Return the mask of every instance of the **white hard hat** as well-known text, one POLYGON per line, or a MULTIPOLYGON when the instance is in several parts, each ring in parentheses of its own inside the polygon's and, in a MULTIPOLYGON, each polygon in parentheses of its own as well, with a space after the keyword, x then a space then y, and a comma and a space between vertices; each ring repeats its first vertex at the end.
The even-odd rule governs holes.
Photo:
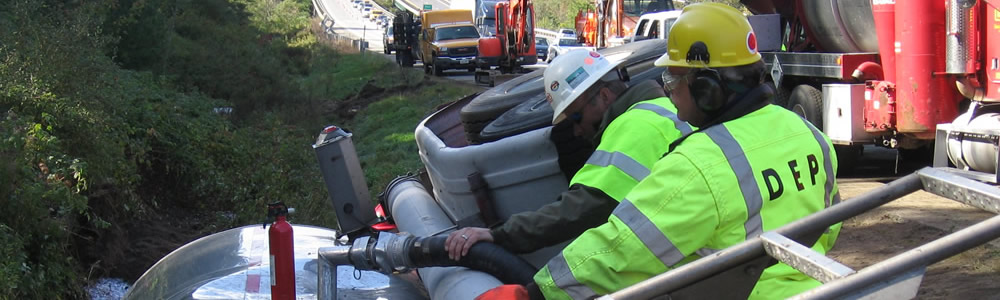
POLYGON ((600 80, 609 80, 617 78, 617 72, 613 72, 621 62, 617 61, 611 61, 599 53, 581 49, 577 49, 558 56, 554 59, 544 73, 544 80, 546 95, 546 99, 553 108, 553 124, 559 123, 567 117, 563 112, 583 93, 596 82, 600 80))

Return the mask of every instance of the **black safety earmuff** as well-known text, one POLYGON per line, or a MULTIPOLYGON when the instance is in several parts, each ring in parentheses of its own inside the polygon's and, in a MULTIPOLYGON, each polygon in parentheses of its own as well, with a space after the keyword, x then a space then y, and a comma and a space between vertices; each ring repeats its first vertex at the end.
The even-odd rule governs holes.
MULTIPOLYGON (((711 114, 722 108, 726 103, 726 96, 720 75, 716 70, 708 68, 702 68, 695 72, 694 79, 690 80, 688 84, 690 93, 695 103, 699 109, 708 114, 711 114)), ((705 42, 697 41, 690 46, 686 56, 687 62, 699 61, 703 63, 707 66, 710 61, 710 55, 705 42)))
POLYGON ((712 114, 725 106, 726 102, 726 94, 722 85, 722 81, 718 71, 711 69, 700 69, 694 74, 694 78, 690 81, 688 87, 692 98, 699 109, 708 114, 712 114))

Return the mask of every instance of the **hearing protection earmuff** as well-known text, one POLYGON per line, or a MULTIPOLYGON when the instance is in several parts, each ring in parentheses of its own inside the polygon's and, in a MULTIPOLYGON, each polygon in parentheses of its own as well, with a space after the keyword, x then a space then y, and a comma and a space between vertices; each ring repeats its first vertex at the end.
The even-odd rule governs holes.
MULTIPOLYGON (((708 114, 712 114, 722 108, 726 103, 726 96, 720 75, 717 70, 706 67, 698 70, 694 75, 694 79, 689 81, 688 87, 691 95, 697 107, 704 112, 708 114)), ((686 58, 688 62, 697 61, 701 61, 707 66, 710 61, 710 55, 706 44, 699 40, 691 45, 687 53, 686 58)))
POLYGON ((701 69, 696 72, 693 80, 689 81, 689 90, 692 98, 699 109, 708 114, 714 113, 725 106, 727 97, 718 71, 711 69, 701 69))

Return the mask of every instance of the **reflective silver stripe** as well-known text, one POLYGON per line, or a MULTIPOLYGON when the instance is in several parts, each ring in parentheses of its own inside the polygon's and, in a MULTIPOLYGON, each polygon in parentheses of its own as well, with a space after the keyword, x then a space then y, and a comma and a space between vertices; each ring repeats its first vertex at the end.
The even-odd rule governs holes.
POLYGON ((553 257, 547 264, 549 269, 549 273, 557 287, 558 287, 567 293, 572 299, 588 299, 597 297, 598 295, 589 287, 580 283, 568 267, 568 263, 561 252, 557 256, 553 257))
POLYGON ((680 131, 682 135, 686 135, 692 132, 692 129, 688 123, 680 120, 676 114, 658 105, 650 103, 638 103, 632 109, 641 109, 651 111, 656 113, 673 121, 677 130, 680 131))
POLYGON ((643 214, 627 199, 623 200, 612 213, 628 226, 631 230, 639 239, 665 266, 669 267, 679 262, 684 259, 684 254, 679 251, 676 247, 647 216, 643 214))
POLYGON ((763 202, 760 190, 748 160, 742 148, 725 126, 720 124, 703 130, 722 150, 739 182, 741 192, 745 201, 747 209, 748 217, 744 225, 747 240, 762 234, 762 222, 760 214, 763 202))
POLYGON ((809 122, 806 119, 802 118, 803 121, 812 132, 814 137, 817 141, 822 149, 824 162, 824 169, 826 177, 824 200, 826 207, 840 203, 840 198, 839 191, 831 197, 831 193, 833 192, 833 188, 835 176, 833 169, 831 158, 831 149, 830 145, 826 143, 822 133, 809 122))
POLYGON ((645 166, 641 164, 626 154, 619 152, 613 152, 613 153, 601 150, 596 150, 585 163, 602 167, 613 166, 619 169, 637 181, 640 181, 650 174, 650 170, 645 166))

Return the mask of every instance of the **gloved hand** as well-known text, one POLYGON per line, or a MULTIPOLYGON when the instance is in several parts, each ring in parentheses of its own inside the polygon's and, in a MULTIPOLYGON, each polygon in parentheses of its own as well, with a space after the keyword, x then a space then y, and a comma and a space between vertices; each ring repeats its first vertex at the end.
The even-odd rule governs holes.
POLYGON ((527 290, 524 286, 515 284, 508 284, 496 287, 483 293, 475 298, 477 300, 529 300, 529 294, 527 290))

